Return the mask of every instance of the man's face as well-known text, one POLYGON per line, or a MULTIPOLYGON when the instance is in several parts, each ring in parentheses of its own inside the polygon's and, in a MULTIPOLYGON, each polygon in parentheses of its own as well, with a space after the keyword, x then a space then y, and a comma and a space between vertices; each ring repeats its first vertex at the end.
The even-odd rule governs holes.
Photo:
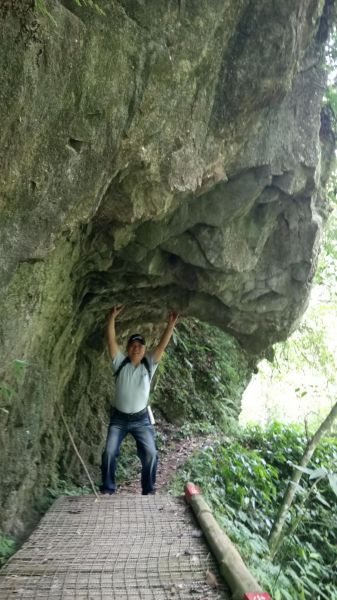
POLYGON ((127 350, 128 357, 130 358, 131 362, 136 363, 134 364, 140 363, 145 354, 146 349, 145 345, 142 344, 138 341, 136 340, 132 342, 132 343, 128 345, 127 350))

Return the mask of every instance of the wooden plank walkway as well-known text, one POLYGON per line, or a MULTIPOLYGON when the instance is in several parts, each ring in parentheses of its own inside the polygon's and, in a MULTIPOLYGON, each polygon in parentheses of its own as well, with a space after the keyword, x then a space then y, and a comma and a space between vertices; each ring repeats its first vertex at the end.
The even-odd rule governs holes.
POLYGON ((111 496, 102 496, 98 501, 94 495, 59 498, 43 518, 37 528, 22 547, 10 560, 0 572, 0 600, 61 600, 155 599, 229 600, 230 594, 219 577, 217 567, 190 509, 183 500, 166 495, 146 496, 122 493, 111 496), (214 585, 213 574, 217 575, 217 584, 214 585))

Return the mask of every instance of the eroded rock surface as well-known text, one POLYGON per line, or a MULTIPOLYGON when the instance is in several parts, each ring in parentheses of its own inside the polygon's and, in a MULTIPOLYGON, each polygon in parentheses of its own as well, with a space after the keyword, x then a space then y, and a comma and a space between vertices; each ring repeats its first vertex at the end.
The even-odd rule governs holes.
POLYGON ((97 464, 111 384, 104 347, 104 329, 109 308, 117 302, 128 305, 120 324, 124 337, 137 325, 154 341, 168 307, 217 325, 239 340, 245 350, 256 355, 287 335, 305 309, 315 268, 325 210, 324 191, 333 143, 329 129, 321 128, 321 104, 326 82, 322 61, 330 2, 307 0, 277 2, 240 0, 186 1, 96 0, 105 13, 77 6, 73 0, 46 2, 47 13, 35 13, 32 1, 7 0, 0 9, 1 23, 0 86, 1 135, 0 226, 0 334, 3 371, 16 394, 7 394, 1 418, 5 422, 1 442, 4 448, 3 491, 4 513, 11 527, 25 500, 32 499, 59 463, 65 441, 60 438, 61 420, 56 406, 62 406, 81 439, 81 451, 97 464), (30 361, 19 386, 10 370, 15 358, 30 361))

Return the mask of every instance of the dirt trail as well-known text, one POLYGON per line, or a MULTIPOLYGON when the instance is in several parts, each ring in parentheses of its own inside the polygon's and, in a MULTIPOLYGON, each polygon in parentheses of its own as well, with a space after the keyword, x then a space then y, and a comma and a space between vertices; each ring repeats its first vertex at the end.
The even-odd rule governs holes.
MULTIPOLYGON (((158 492, 163 491, 168 484, 171 478, 177 469, 184 464, 194 451, 205 446, 210 444, 214 438, 203 436, 191 438, 188 437, 182 440, 175 439, 177 432, 172 426, 169 432, 165 434, 168 440, 166 451, 159 451, 159 460, 158 464, 156 488, 158 492)), ((120 485, 118 489, 119 492, 140 493, 140 467, 139 471, 132 480, 120 485)), ((162 432, 160 425, 157 430, 162 432)))

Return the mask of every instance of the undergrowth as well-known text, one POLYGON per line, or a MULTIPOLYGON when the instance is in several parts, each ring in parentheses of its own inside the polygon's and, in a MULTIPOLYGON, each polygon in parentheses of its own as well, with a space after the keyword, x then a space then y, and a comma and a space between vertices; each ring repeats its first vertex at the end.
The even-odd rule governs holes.
MULTIPOLYGON (((275 559, 271 560, 267 540, 280 503, 290 477, 293 465, 298 463, 302 455, 307 441, 304 432, 300 428, 273 423, 266 431, 256 426, 244 430, 236 441, 226 444, 222 442, 196 453, 173 480, 170 488, 172 493, 181 494, 185 483, 190 480, 199 485, 220 523, 237 546, 245 561, 263 587, 272 594, 273 600, 308 600, 314 597, 318 600, 337 600, 337 497, 327 478, 322 478, 313 489, 309 475, 303 476, 296 499, 289 514, 286 535, 275 559)), ((310 465, 312 469, 325 468, 327 472, 337 468, 337 441, 334 437, 320 444, 310 465)))
POLYGON ((17 547, 16 541, 12 537, 5 534, 0 529, 0 567, 2 567, 9 558, 13 555, 16 550, 16 545, 17 547))
POLYGON ((249 380, 254 365, 250 364, 248 357, 233 338, 216 328, 193 319, 184 319, 179 324, 173 340, 159 366, 157 384, 153 393, 152 404, 168 421, 183 425, 203 422, 224 430, 237 427, 237 420, 240 412, 242 394, 249 380))
POLYGON ((69 481, 64 481, 66 480, 59 479, 55 485, 46 489, 47 493, 51 501, 51 502, 55 499, 61 496, 79 496, 89 494, 93 492, 92 488, 88 486, 79 486, 69 481))

